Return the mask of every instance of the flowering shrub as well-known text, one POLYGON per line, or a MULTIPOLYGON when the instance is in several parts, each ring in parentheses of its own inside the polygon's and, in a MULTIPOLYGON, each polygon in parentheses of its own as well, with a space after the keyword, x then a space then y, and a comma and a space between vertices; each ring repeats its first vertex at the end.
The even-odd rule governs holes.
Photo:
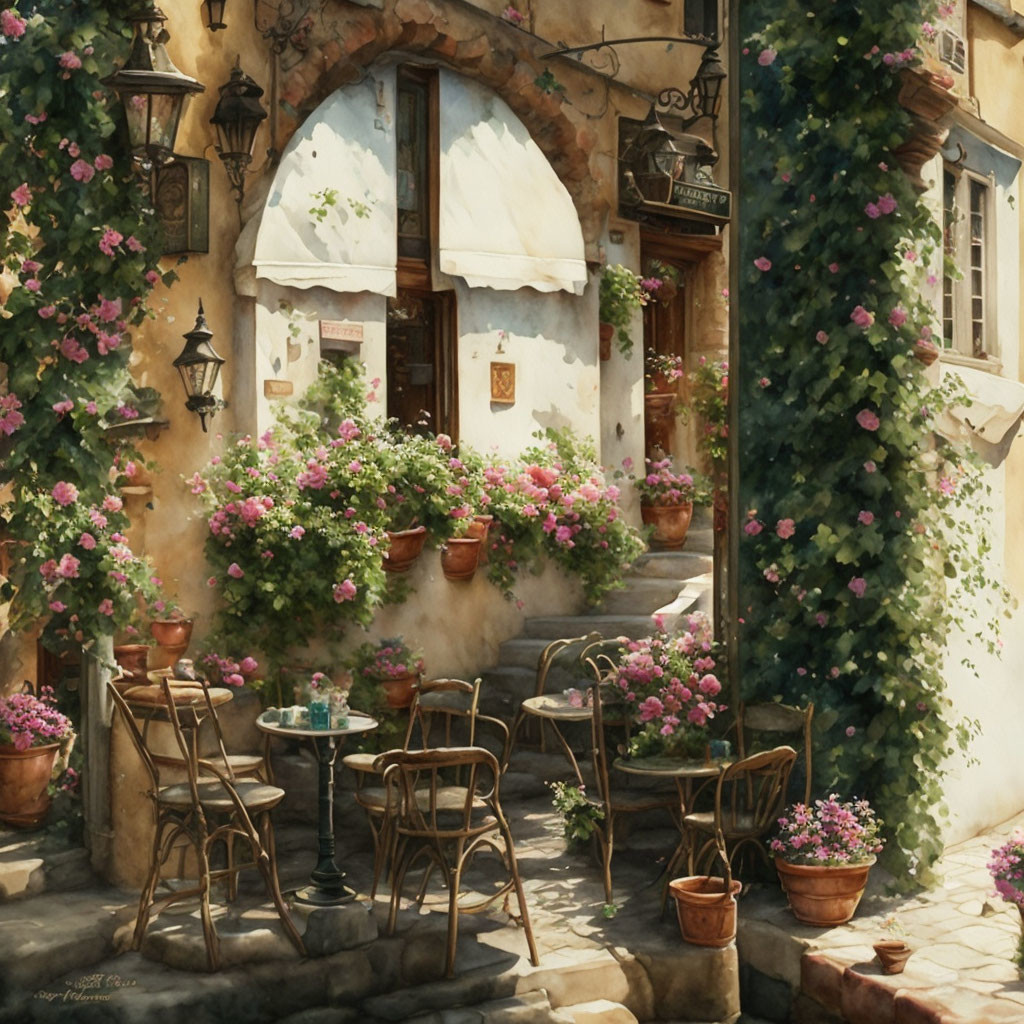
POLYGON ((349 660, 349 664, 354 673, 368 679, 375 680, 397 679, 413 674, 421 674, 425 669, 422 653, 407 646, 402 636, 384 638, 377 642, 366 642, 355 650, 349 660))
POLYGON ((72 735, 71 721, 57 710, 51 687, 44 687, 39 698, 30 693, 19 693, 0 698, 0 745, 12 745, 19 751, 63 741, 72 735))
POLYGON ((981 596, 988 583, 972 537, 944 527, 932 422, 944 399, 930 386, 913 354, 916 341, 938 326, 938 315, 921 299, 940 251, 941 232, 894 155, 910 133, 911 121, 898 99, 905 80, 897 65, 917 60, 914 47, 929 9, 925 3, 824 5, 808 20, 803 10, 757 0, 742 5, 742 169, 740 221, 744 226, 739 298, 741 370, 739 495, 743 525, 739 564, 742 696, 748 700, 814 701, 835 714, 818 728, 815 771, 851 792, 869 793, 893 833, 884 855, 893 874, 921 883, 941 849, 941 781, 954 738, 964 746, 970 729, 952 720, 943 671, 944 647, 967 609, 980 610, 979 632, 1000 616, 981 596), (967 596, 945 597, 945 573, 967 596))
POLYGON ((716 674, 710 623, 701 613, 689 617, 686 630, 673 635, 661 632, 638 640, 623 640, 613 681, 623 700, 631 708, 640 731, 630 740, 630 755, 639 756, 664 752, 700 756, 708 741, 706 726, 726 706, 715 701, 722 688, 716 674))
POLYGON ((699 505, 708 503, 710 499, 710 491, 706 480, 693 470, 687 470, 677 474, 672 469, 671 459, 653 460, 645 459, 647 474, 635 481, 634 485, 640 495, 643 504, 651 506, 674 506, 691 502, 699 505))
POLYGON ((707 461, 709 470, 717 476, 725 472, 728 453, 728 362, 710 360, 701 355, 697 368, 690 374, 690 395, 691 407, 698 417, 697 446, 707 461))
POLYGON ((104 510, 124 433, 110 428, 127 423, 148 401, 129 376, 130 329, 149 316, 145 302, 154 284, 173 282, 175 275, 158 271, 159 232, 118 131, 118 99, 99 81, 128 50, 123 14, 102 3, 82 8, 53 0, 39 0, 30 7, 2 11, 3 56, 0 71, 0 205, 6 214, 0 240, 0 363, 0 489, 6 495, 0 510, 12 557, 10 576, 0 588, 0 601, 11 601, 11 620, 19 630, 40 624, 46 645, 78 644, 124 625, 133 606, 127 596, 147 573, 122 540, 128 521, 104 510), (103 510, 111 525, 96 531, 83 516, 89 509, 103 510))
POLYGON ((684 375, 682 356, 659 353, 649 348, 645 354, 645 392, 650 393, 656 392, 667 383, 672 389, 684 375))
POLYGON ((840 802, 837 794, 831 794, 827 799, 815 801, 813 809, 801 803, 789 807, 778 820, 779 832, 768 844, 773 853, 789 863, 819 865, 863 864, 883 849, 883 839, 878 835, 881 824, 866 800, 840 802))
POLYGON ((581 579, 587 599, 594 604, 618 584, 624 568, 644 551, 642 539, 621 518, 618 502, 620 492, 616 485, 607 483, 591 446, 568 431, 548 431, 534 435, 547 443, 527 449, 516 463, 487 466, 483 472, 488 511, 496 517, 490 532, 492 551, 487 576, 508 595, 520 568, 537 569, 544 555, 581 579))
POLYGON ((991 851, 991 859, 987 865, 994 882, 997 894, 1005 901, 1015 905, 1024 915, 1024 830, 1017 829, 1009 841, 991 851))

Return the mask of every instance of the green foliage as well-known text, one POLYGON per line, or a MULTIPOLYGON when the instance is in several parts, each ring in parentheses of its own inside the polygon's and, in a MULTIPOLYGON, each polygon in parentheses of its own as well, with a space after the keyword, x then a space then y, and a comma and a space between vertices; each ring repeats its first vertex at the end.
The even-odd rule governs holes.
POLYGON ((599 287, 599 321, 615 326, 620 350, 626 356, 632 351, 633 343, 627 329, 631 323, 634 313, 647 303, 649 296, 641 286, 641 279, 637 274, 620 264, 606 266, 603 271, 599 287))
POLYGON ((11 543, 12 567, 0 590, 0 600, 11 600, 11 621, 18 630, 39 625, 47 645, 88 643, 125 625, 134 607, 134 589, 149 587, 149 570, 135 558, 124 562, 126 520, 118 507, 103 527, 84 520, 90 510, 103 510, 122 471, 136 468, 119 427, 154 411, 156 393, 136 387, 128 371, 132 328, 149 316, 145 301, 153 284, 175 279, 158 271, 159 237, 148 195, 141 190, 118 126, 123 120, 116 97, 99 82, 126 55, 128 31, 120 4, 39 0, 24 21, 24 33, 9 30, 22 19, 8 9, 0 69, 0 196, 8 208, 0 251, 0 489, 7 488, 0 512, 0 526, 11 543), (66 556, 79 562, 75 573, 54 577, 43 569, 66 556), (52 491, 60 483, 73 487, 78 497, 67 505, 55 506, 52 491))
POLYGON ((713 475, 718 479, 725 473, 728 454, 728 362, 709 360, 701 355, 696 369, 690 374, 691 406, 697 417, 697 447, 706 460, 713 475))
POLYGON ((549 784, 554 796, 551 804, 563 816, 563 834, 570 847, 584 845, 604 818, 604 812, 601 807, 591 802, 585 794, 584 787, 558 781, 549 784))
MULTIPOLYGON (((952 727, 942 669, 943 647, 964 606, 981 602, 944 599, 943 565, 970 595, 989 589, 989 581, 949 503, 958 492, 942 493, 941 478, 960 474, 945 468, 933 442, 932 421, 945 400, 929 386, 912 351, 916 339, 929 338, 936 314, 920 297, 924 274, 941 240, 938 228, 892 155, 909 134, 910 117, 899 105, 900 75, 930 7, 918 2, 813 5, 761 1, 743 5, 742 132, 741 370, 740 500, 746 515, 741 550, 741 649, 743 697, 817 703, 816 774, 819 785, 869 796, 893 834, 884 858, 905 879, 922 879, 939 852, 942 763, 968 731, 952 727)), ((965 478, 977 482, 966 455, 955 455, 965 478)))

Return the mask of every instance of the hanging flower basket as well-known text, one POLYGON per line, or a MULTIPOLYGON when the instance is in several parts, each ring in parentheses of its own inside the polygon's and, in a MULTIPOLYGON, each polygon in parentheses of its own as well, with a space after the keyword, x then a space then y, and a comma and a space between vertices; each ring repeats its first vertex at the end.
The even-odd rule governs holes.
POLYGON ((426 538, 426 527, 421 525, 411 529, 400 531, 387 531, 389 546, 383 557, 383 566, 386 571, 394 573, 403 573, 408 571, 422 551, 426 538))

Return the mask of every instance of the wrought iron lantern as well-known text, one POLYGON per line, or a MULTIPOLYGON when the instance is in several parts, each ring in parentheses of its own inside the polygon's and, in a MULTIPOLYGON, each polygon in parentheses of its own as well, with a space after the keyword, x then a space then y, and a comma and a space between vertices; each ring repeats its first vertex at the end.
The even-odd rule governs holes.
POLYGON ((226 4, 226 0, 203 0, 202 7, 207 27, 213 32, 223 29, 227 27, 224 21, 224 11, 226 4))
POLYGON ((123 103, 127 119, 130 147, 140 168, 147 173, 155 166, 171 161, 179 124, 186 100, 192 93, 203 92, 204 85, 179 71, 170 59, 164 45, 169 37, 164 25, 166 17, 155 5, 151 4, 132 19, 134 33, 130 55, 123 66, 102 81, 115 90, 123 103))
POLYGON ((244 180, 246 171, 252 159, 252 153, 259 125, 268 116, 259 99, 265 91, 240 69, 240 64, 237 59, 229 81, 219 89, 220 95, 214 114, 209 121, 216 127, 218 137, 217 150, 224 164, 238 203, 242 202, 244 195, 244 180))
POLYGON ((677 146, 675 137, 665 128, 653 106, 648 115, 622 153, 622 165, 632 185, 639 194, 637 198, 655 202, 666 203, 671 200, 674 183, 678 180, 682 180, 685 168, 685 156, 677 146))
POLYGON ((704 52, 697 72, 690 83, 688 92, 684 94, 680 89, 673 87, 663 90, 658 96, 658 106, 681 112, 691 110, 691 116, 682 119, 680 127, 684 130, 703 118, 716 120, 723 100, 723 85, 727 75, 714 47, 709 47, 704 52))
POLYGON ((186 408, 199 414, 203 431, 207 432, 206 417, 212 417, 224 404, 212 394, 221 367, 225 361, 213 348, 211 341, 213 336, 206 323, 202 302, 200 298, 197 318, 194 328, 184 335, 186 345, 173 364, 179 371, 187 395, 186 408))

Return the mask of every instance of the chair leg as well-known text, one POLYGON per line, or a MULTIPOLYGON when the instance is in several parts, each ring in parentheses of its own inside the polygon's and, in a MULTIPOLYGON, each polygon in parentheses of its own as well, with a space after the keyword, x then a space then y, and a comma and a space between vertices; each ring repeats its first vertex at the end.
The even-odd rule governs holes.
POLYGON ((374 855, 373 878, 370 893, 370 899, 374 901, 387 858, 387 848, 389 843, 388 820, 386 816, 382 819, 379 829, 374 827, 371 817, 368 812, 368 816, 374 848, 374 855))
POLYGON ((403 837, 401 841, 396 843, 391 855, 391 893, 388 922, 386 933, 389 937, 394 934, 397 923, 397 918, 404 879, 407 867, 407 855, 408 839, 403 837))
POLYGON ((227 901, 232 902, 237 899, 238 889, 238 876, 240 869, 235 866, 234 847, 235 836, 229 833, 224 840, 226 857, 227 875, 227 901))
POLYGON ((263 846, 262 850, 254 850, 254 856, 273 900, 286 935, 301 955, 306 956, 306 949, 283 900, 278 878, 272 826, 269 812, 264 812, 260 818, 260 833, 263 846))
POLYGON ((458 899, 461 879, 462 863, 462 849, 464 842, 460 840, 456 851, 455 866, 448 871, 448 882, 449 890, 448 913, 449 917, 448 926, 445 971, 445 978, 452 978, 454 973, 459 921, 458 899))
POLYGON ((205 842, 196 842, 196 849, 198 865, 200 892, 201 918, 207 953, 207 963, 208 971, 212 973, 218 970, 220 965, 219 944, 219 939, 213 922, 210 901, 211 880, 207 846, 205 842))
MULTIPOLYGON (((515 890, 532 965, 539 966, 539 958, 536 946, 527 903, 523 888, 514 846, 510 831, 506 828, 504 836, 510 871, 515 890)), ((609 892, 610 890, 610 873, 608 879, 609 892)), ((608 903, 612 902, 609 896, 608 903)))
POLYGON ((159 879, 160 869, 162 863, 160 854, 164 829, 167 822, 162 822, 158 819, 155 829, 151 857, 151 866, 149 875, 140 895, 140 901, 131 948, 135 951, 140 950, 149 921, 151 907, 159 879))

